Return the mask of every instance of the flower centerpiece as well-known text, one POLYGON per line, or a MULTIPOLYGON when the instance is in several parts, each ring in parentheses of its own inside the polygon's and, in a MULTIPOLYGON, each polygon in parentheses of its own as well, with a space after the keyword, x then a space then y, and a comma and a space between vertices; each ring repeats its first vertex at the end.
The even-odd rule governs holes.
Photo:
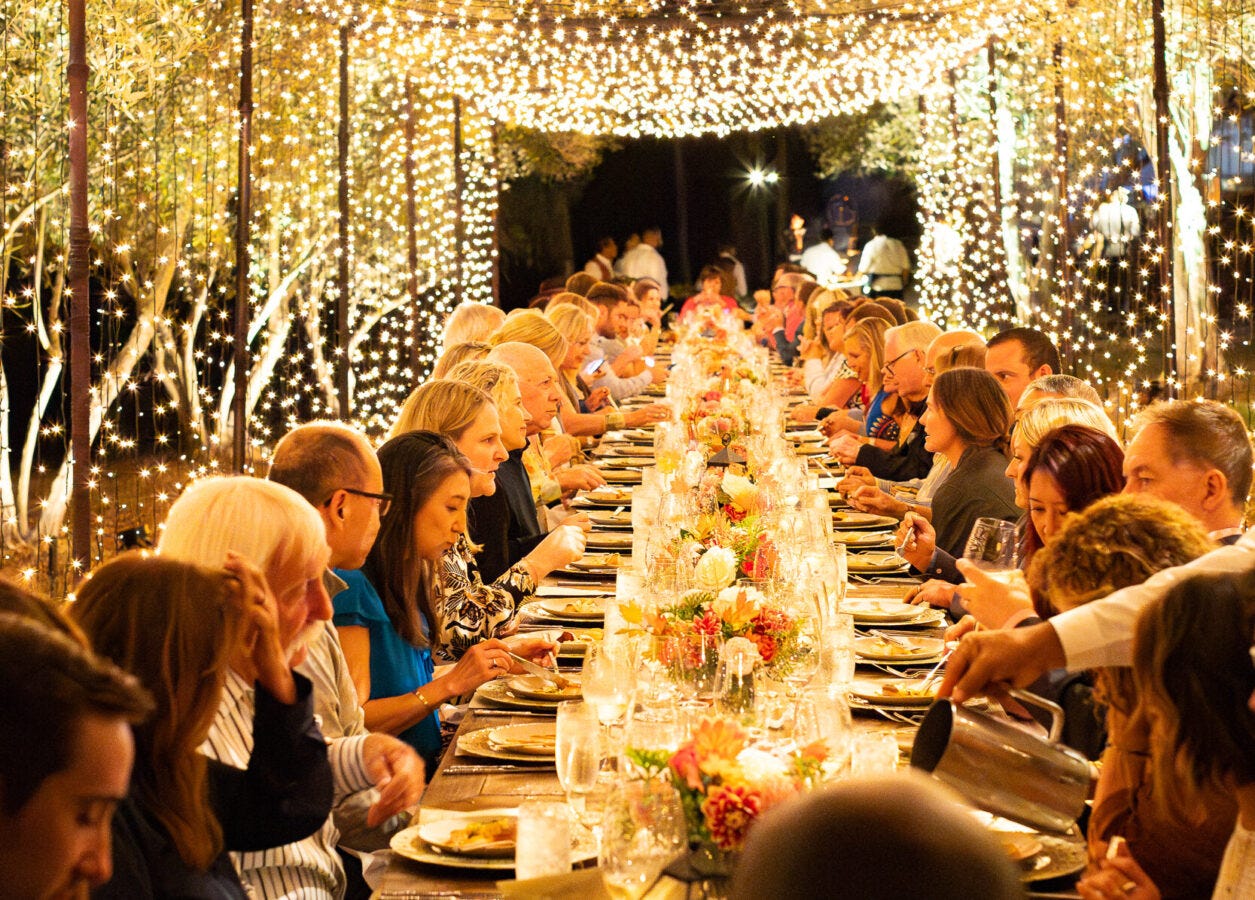
POLYGON ((647 778, 663 772, 671 778, 681 797, 686 814, 691 844, 706 848, 706 858, 727 863, 726 853, 740 851, 754 822, 765 810, 818 784, 827 751, 821 741, 789 752, 772 752, 749 745, 748 733, 736 723, 720 719, 702 719, 689 739, 674 752, 628 747, 627 756, 647 778))

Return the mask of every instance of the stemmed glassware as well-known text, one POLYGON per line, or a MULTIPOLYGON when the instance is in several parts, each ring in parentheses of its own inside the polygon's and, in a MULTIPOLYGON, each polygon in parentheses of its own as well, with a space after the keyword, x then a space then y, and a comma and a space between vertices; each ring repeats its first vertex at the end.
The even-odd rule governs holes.
POLYGON ((687 828, 683 808, 677 791, 668 779, 656 778, 649 780, 628 781, 617 787, 608 798, 604 814, 599 862, 607 889, 613 897, 634 900, 642 896, 657 879, 666 865, 686 848, 687 828))
POLYGON ((557 776, 572 809, 581 823, 591 829, 598 823, 587 814, 587 798, 596 788, 603 755, 599 720, 593 707, 582 701, 567 701, 559 704, 557 711, 555 757, 557 776))
POLYGON ((981 569, 993 574, 1010 571, 1016 568, 1018 545, 1016 537, 1016 527, 1014 523, 991 517, 981 517, 976 520, 965 545, 964 557, 981 569))

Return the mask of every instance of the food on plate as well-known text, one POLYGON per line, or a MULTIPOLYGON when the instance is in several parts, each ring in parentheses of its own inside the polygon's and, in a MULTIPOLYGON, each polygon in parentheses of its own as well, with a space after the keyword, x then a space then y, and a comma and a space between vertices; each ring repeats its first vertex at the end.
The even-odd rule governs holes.
POLYGON ((882 696, 908 698, 926 698, 935 696, 936 689, 932 684, 922 689, 918 686, 911 686, 900 683, 885 683, 880 688, 882 696))
POLYGON ((466 827, 453 830, 448 837, 448 846, 461 850, 471 850, 493 844, 505 842, 515 843, 517 836, 517 818, 501 817, 492 819, 471 822, 466 827))
POLYGON ((589 615, 601 612, 601 602, 599 598, 576 598, 568 601, 562 608, 563 613, 569 615, 589 615))
POLYGON ((866 648, 866 652, 880 656, 903 656, 914 655, 918 650, 913 646, 903 646, 902 644, 889 641, 883 638, 873 638, 866 648))

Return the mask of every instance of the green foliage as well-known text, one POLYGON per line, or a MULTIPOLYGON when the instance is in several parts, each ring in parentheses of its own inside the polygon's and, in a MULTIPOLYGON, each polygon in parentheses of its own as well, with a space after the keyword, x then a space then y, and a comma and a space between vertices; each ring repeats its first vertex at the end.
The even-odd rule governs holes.
POLYGON ((808 147, 816 160, 816 172, 822 177, 834 177, 842 173, 853 174, 883 173, 912 177, 919 167, 919 115, 913 99, 891 104, 878 103, 861 113, 844 115, 825 120, 807 129, 804 134, 808 147))
POLYGON ((618 140, 609 136, 598 136, 569 132, 546 133, 508 125, 501 128, 499 133, 498 162, 503 180, 514 181, 531 175, 547 182, 571 182, 589 174, 601 161, 606 154, 621 146, 618 140))

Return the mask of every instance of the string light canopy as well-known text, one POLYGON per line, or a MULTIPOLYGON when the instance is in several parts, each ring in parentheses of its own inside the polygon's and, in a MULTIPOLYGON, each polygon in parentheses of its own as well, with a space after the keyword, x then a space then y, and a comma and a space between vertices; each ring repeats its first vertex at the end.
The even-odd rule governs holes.
POLYGON ((323 6, 322 14, 357 23, 360 33, 369 32, 370 53, 393 58, 420 77, 469 101, 480 115, 540 131, 670 138, 804 124, 916 93, 939 74, 953 68, 1007 28, 1015 6, 1009 2, 813 2, 728 3, 715 0, 648 0, 632 3, 593 1, 572 3, 411 3, 323 6))

